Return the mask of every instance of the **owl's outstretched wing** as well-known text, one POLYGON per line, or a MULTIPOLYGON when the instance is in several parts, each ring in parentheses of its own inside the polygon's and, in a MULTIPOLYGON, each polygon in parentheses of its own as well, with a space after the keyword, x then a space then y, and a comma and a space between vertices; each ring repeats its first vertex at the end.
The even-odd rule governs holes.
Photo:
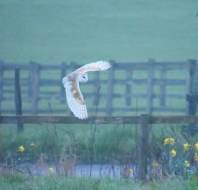
POLYGON ((82 75, 88 72, 93 71, 101 71, 109 69, 111 66, 111 64, 109 62, 105 61, 99 61, 91 63, 85 65, 81 67, 75 71, 77 74, 81 74, 82 75))
POLYGON ((86 119, 88 116, 86 105, 82 94, 79 87, 79 83, 75 74, 71 74, 66 77, 63 78, 63 84, 65 89, 67 102, 69 107, 75 116, 80 119, 86 119))

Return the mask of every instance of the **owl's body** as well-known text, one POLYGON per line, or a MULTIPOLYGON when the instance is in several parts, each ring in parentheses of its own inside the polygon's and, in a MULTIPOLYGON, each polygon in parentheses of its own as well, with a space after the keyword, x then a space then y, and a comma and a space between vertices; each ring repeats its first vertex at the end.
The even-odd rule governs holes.
POLYGON ((74 115, 80 119, 86 119, 88 116, 86 105, 85 101, 79 87, 79 82, 86 82, 88 81, 88 77, 87 72, 94 71, 100 71, 109 69, 111 67, 110 63, 109 63, 105 61, 97 61, 99 62, 90 63, 85 65, 70 73, 65 77, 64 77, 62 81, 65 89, 67 102, 69 107, 74 115))

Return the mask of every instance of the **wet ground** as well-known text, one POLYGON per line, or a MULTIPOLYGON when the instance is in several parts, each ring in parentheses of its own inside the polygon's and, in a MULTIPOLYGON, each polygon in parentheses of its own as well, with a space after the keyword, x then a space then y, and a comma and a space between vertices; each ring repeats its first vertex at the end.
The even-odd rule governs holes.
POLYGON ((126 178, 130 178, 134 177, 135 169, 135 167, 131 165, 121 165, 101 164, 95 164, 91 165, 81 164, 76 165, 52 164, 44 164, 46 163, 39 164, 23 163, 25 164, 20 164, 16 166, 11 168, 12 169, 25 174, 28 175, 34 176, 57 175, 77 176, 82 177, 91 177, 100 178, 104 177, 117 178, 125 177, 126 178))

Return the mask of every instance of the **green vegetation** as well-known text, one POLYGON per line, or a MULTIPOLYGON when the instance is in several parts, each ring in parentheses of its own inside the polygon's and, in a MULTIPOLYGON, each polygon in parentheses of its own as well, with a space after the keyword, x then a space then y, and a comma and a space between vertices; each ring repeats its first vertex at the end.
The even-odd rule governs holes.
POLYGON ((128 125, 119 125, 115 126, 111 125, 100 125, 96 126, 96 132, 94 132, 95 125, 92 125, 25 125, 25 129, 23 133, 17 134, 14 126, 5 126, 0 128, 0 156, 1 160, 7 161, 11 159, 21 160, 19 162, 30 161, 35 161, 39 158, 41 154, 45 154, 47 158, 47 161, 52 161, 62 159, 60 158, 66 156, 70 157, 77 156, 80 161, 85 163, 89 162, 90 158, 94 158, 94 162, 100 163, 103 162, 110 162, 115 156, 119 160, 121 159, 120 154, 124 157, 131 154, 134 150, 135 146, 135 139, 134 132, 135 128, 128 125), (18 153, 17 149, 20 145, 24 146, 25 150, 23 154, 18 153))
POLYGON ((46 63, 57 63, 63 61, 78 61, 81 63, 101 59, 111 59, 125 61, 146 60, 151 57, 162 60, 184 60, 190 58, 198 58, 197 52, 198 48, 198 21, 197 13, 198 0, 177 0, 168 0, 164 1, 152 0, 148 1, 142 0, 130 0, 122 1, 108 0, 97 1, 90 0, 80 1, 76 0, 58 1, 51 0, 47 1, 40 1, 0 0, 0 58, 14 62, 28 62, 31 60, 46 63))
MULTIPOLYGON (((56 1, 50 0, 46 2, 42 1, 0 0, 0 59, 17 63, 27 63, 31 60, 45 64, 52 63, 60 63, 64 61, 76 61, 83 63, 100 59, 123 61, 147 60, 149 58, 155 58, 159 60, 185 60, 189 58, 198 59, 198 24, 197 0, 168 0, 164 1, 154 0, 147 1, 141 0, 131 0, 121 1, 109 0, 95 1, 91 0, 77 1, 79 0, 56 1)), ((17 134, 14 125, 0 125, 0 159, 3 164, 17 164, 38 161, 43 154, 46 162, 60 161, 64 157, 73 159, 77 158, 79 162, 87 163, 91 160, 96 163, 123 162, 133 161, 136 155, 136 126, 124 125, 97 125, 95 132, 94 125, 26 125, 23 133, 17 134)), ((124 190, 132 189, 139 190, 198 190, 197 177, 186 174, 185 179, 174 176, 164 177, 158 181, 151 181, 144 184, 131 180, 96 179, 58 176, 54 175, 46 176, 29 177, 4 170, 0 167, 0 190, 66 190, 103 190, 107 189, 124 190)), ((151 152, 153 160, 160 162, 162 152, 168 153, 174 148, 178 162, 183 167, 183 154, 182 143, 197 143, 197 136, 191 137, 185 135, 179 126, 162 125, 153 127, 151 139, 151 152), (176 145, 169 144, 165 147, 163 143, 166 137, 176 139, 176 145)), ((58 104, 54 97, 49 100, 42 100, 39 106, 49 109, 53 114, 53 106, 58 104)), ((184 93, 185 89, 181 87, 171 87, 167 90, 173 93, 184 93)), ((1 106, 8 109, 14 107, 14 101, 3 101, 1 106)), ((167 103, 176 107, 183 107, 186 102, 179 100, 167 103)), ((51 77, 51 79, 59 78, 60 73, 46 72, 45 78, 51 77)), ((146 102, 132 98, 132 105, 139 107, 146 102)), ((118 106, 126 104, 123 97, 117 99, 112 103, 118 106)), ((145 92, 145 86, 134 86, 134 92, 145 92)), ((167 73, 167 76, 182 77, 184 73, 167 73)), ((125 87, 117 84, 116 92, 125 92, 125 87)), ((9 78, 15 76, 13 72, 6 71, 4 77, 9 78)), ((59 89, 42 87, 43 91, 47 90, 59 93, 59 89)), ((134 72, 135 77, 145 76, 146 73, 134 72)), ((116 73, 116 77, 122 79, 126 76, 122 73, 116 73)), ((101 92, 108 90, 106 85, 102 85, 101 92)), ((28 108, 32 105, 23 102, 24 108, 28 108)), ((101 99, 100 106, 106 104, 105 99, 101 99)), ((92 105, 92 100, 87 100, 88 108, 92 105)), ((194 152, 189 152, 188 159, 193 157, 194 152)), ((104 72, 100 78, 108 78, 104 72)), ((86 88, 86 91, 92 90, 82 86, 82 92, 86 88)), ((27 72, 21 76, 28 77, 27 72)), ((158 86, 154 92, 159 93, 158 86)), ((155 106, 160 103, 155 101, 155 106)), ((196 160, 192 161, 195 165, 196 160)))
MULTIPOLYGON (((13 124, 12 126, 7 125, 0 127, 0 159, 5 162, 11 163, 15 160, 20 163, 23 162, 34 162, 38 160, 43 153, 46 158, 46 162, 56 161, 66 157, 75 158, 84 163, 89 163, 91 158, 94 163, 110 163, 113 161, 117 161, 118 163, 127 162, 128 159, 135 161, 136 153, 136 128, 140 125, 124 125, 120 124, 114 125, 111 124, 107 125, 77 125, 25 125, 25 129, 23 133, 19 134, 16 133, 16 128, 13 124), (22 145, 24 146, 25 150, 22 154, 17 151, 18 147, 22 145)), ((192 144, 197 142, 197 135, 193 137, 188 136, 188 134, 182 135, 184 134, 183 127, 176 125, 153 125, 151 133, 151 152, 153 159, 161 160, 160 156, 165 149, 163 142, 164 138, 168 137, 172 137, 176 140, 176 144, 172 147, 178 151, 178 155, 183 152, 182 145, 187 142, 192 144)))
POLYGON ((175 177, 170 177, 163 180, 155 181, 150 182, 142 184, 142 183, 130 180, 114 180, 106 178, 102 179, 80 178, 69 177, 59 176, 55 176, 37 177, 29 178, 21 175, 11 174, 5 174, 0 176, 0 184, 1 190, 52 190, 50 189, 57 190, 63 190, 67 189, 72 190, 130 190, 134 189, 135 190, 165 190, 169 189, 174 190, 198 190, 198 183, 196 177, 197 176, 193 176, 188 179, 184 179, 175 177))

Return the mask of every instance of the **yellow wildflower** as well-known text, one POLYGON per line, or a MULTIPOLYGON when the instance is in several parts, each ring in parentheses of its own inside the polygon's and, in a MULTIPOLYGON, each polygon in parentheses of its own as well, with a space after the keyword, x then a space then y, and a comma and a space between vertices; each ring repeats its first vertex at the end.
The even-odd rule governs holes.
POLYGON ((184 165, 186 168, 190 167, 190 162, 186 160, 184 161, 184 165))
POLYGON ((159 163, 158 162, 154 160, 152 163, 152 166, 155 168, 159 167, 159 163))
POLYGON ((128 173, 133 175, 133 169, 131 168, 130 167, 128 171, 130 172, 128 173))
POLYGON ((165 138, 164 141, 164 145, 170 144, 171 145, 175 144, 175 139, 171 137, 167 137, 169 138, 165 138))
POLYGON ((17 151, 21 153, 23 153, 25 150, 24 146, 22 145, 18 147, 17 151))
POLYGON ((169 144, 169 138, 165 138, 164 141, 163 145, 164 143, 164 145, 169 144))
POLYGON ((175 157, 176 155, 177 154, 175 149, 172 149, 170 152, 171 157, 175 157))
POLYGON ((197 152, 198 152, 198 142, 196 143, 195 143, 194 147, 197 152))
POLYGON ((169 140, 171 145, 175 144, 175 139, 174 138, 170 138, 169 140))
POLYGON ((183 147, 184 151, 189 151, 191 147, 192 146, 188 143, 185 143, 184 145, 183 143, 183 147))
POLYGON ((198 161, 198 155, 197 151, 194 155, 194 160, 197 161, 198 161))

